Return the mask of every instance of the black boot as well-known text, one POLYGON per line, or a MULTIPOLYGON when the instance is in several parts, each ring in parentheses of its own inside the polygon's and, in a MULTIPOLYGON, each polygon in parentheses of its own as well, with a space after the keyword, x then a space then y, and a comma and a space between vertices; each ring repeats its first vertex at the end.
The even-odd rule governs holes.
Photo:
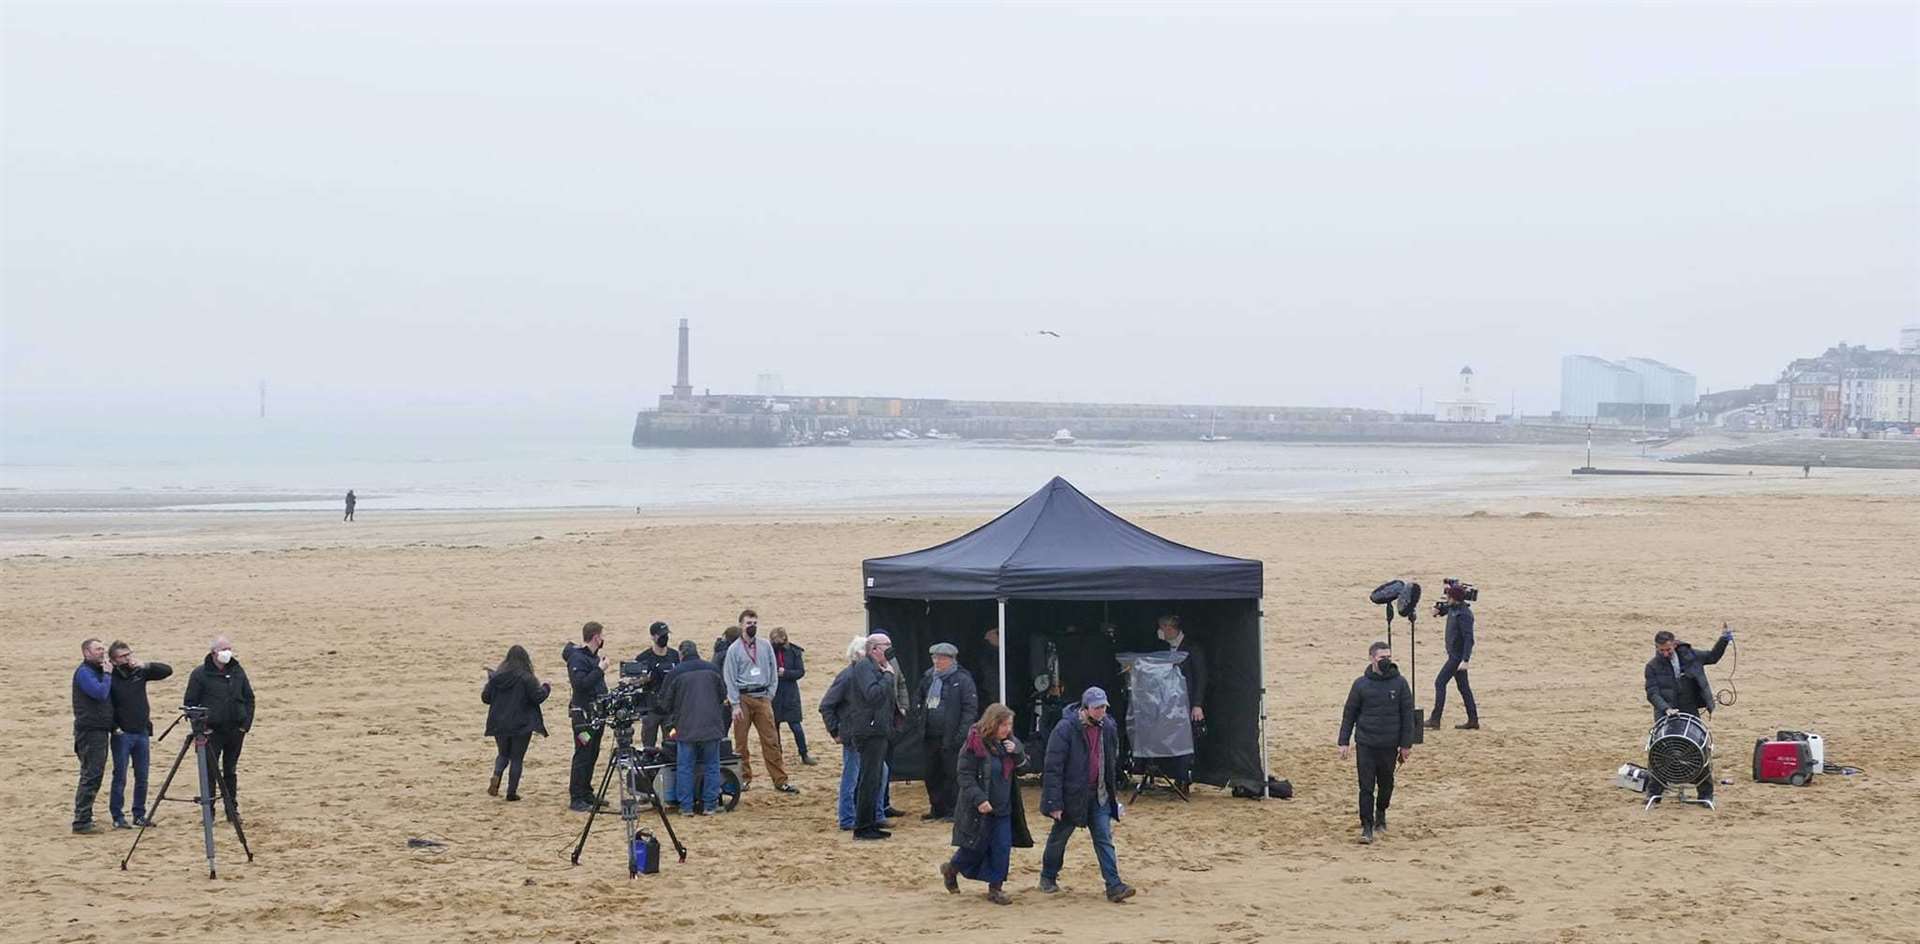
POLYGON ((1441 726, 1441 716, 1440 711, 1436 710, 1431 713, 1426 725, 1429 730, 1438 730, 1441 726))

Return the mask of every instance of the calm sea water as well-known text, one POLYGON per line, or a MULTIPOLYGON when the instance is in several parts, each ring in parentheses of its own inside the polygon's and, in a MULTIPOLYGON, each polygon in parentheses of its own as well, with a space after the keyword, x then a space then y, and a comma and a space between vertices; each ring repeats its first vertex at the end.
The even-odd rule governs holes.
POLYGON ((346 489, 355 489, 365 511, 601 507, 704 510, 769 508, 832 509, 995 506, 1031 493, 1053 475, 1064 476, 1100 500, 1127 502, 1279 501, 1475 489, 1536 478, 1544 463, 1565 467, 1567 457, 1529 447, 1345 446, 1242 443, 1036 444, 969 442, 859 443, 849 447, 746 450, 631 449, 616 432, 605 440, 314 436, 265 430, 247 434, 75 440, 10 440, 0 468, 0 511, 111 510, 306 510, 337 508, 346 489))

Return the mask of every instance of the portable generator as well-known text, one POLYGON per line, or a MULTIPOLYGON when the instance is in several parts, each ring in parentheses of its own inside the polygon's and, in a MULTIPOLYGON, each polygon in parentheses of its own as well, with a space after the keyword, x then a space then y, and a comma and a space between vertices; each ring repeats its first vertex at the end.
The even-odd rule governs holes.
POLYGON ((1824 744, 1819 735, 1801 732, 1779 731, 1774 739, 1756 739, 1753 758, 1753 778, 1756 782, 1786 784, 1801 786, 1809 784, 1820 770, 1823 762, 1824 744))

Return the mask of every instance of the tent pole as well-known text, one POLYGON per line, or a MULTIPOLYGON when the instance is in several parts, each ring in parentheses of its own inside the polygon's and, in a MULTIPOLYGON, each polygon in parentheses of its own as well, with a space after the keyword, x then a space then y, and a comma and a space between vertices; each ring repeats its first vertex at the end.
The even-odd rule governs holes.
POLYGON ((1011 707, 1009 694, 1006 684, 1006 649, 1010 642, 1006 618, 1006 598, 998 598, 998 625, 1000 644, 997 648, 998 664, 999 690, 1003 704, 1007 704, 1011 707))
POLYGON ((1262 780, 1258 788, 1258 798, 1262 800, 1268 798, 1266 785, 1270 778, 1268 762, 1267 717, 1264 641, 1264 615, 1263 598, 1256 598, 1257 640, 1260 654, 1258 662, 1260 675, 1259 688, 1259 727, 1262 780))

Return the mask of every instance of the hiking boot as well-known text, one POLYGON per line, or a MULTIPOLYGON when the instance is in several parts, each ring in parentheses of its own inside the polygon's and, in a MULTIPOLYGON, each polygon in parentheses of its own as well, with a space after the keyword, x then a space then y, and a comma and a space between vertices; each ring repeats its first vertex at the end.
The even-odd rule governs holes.
POLYGON ((951 861, 941 864, 939 871, 942 877, 945 889, 950 893, 955 893, 959 892, 958 877, 958 871, 955 865, 951 861))
POLYGON ((1054 894, 1059 893, 1060 889, 1056 881, 1053 879, 1042 876, 1038 882, 1037 890, 1046 894, 1054 894))
POLYGON ((1362 833, 1358 841, 1361 844, 1372 844, 1375 840, 1375 832, 1372 826, 1363 827, 1362 833))
POLYGON ((130 829, 131 827, 125 819, 117 819, 113 821, 113 828, 121 830, 130 829))
POLYGON ((1122 883, 1106 890, 1106 897, 1109 902, 1120 903, 1134 896, 1136 892, 1134 888, 1124 883, 1122 883))
POLYGON ((592 805, 587 801, 579 800, 575 800, 570 803, 569 808, 571 812, 580 813, 588 812, 593 809, 592 805))
POLYGON ((491 776, 487 790, 488 796, 499 796, 499 792, 502 778, 498 773, 491 776))
POLYGON ((1436 712, 1430 716, 1426 725, 1427 729, 1432 730, 1439 730, 1442 724, 1440 714, 1436 712))
POLYGON ((72 825, 72 832, 75 834, 94 834, 102 831, 97 824, 91 822, 72 825))
POLYGON ((1376 815, 1375 823, 1373 829, 1376 834, 1383 834, 1388 828, 1387 818, 1384 812, 1381 812, 1376 815))
POLYGON ((876 827, 867 827, 853 831, 853 839, 866 841, 875 840, 882 840, 890 838, 892 834, 886 830, 876 827))
POLYGON ((992 885, 986 893, 986 899, 990 902, 999 905, 1010 905, 1012 900, 999 885, 992 885))
POLYGON ((511 802, 516 802, 521 800, 521 796, 514 792, 510 792, 506 795, 505 800, 511 802))
POLYGON ((1477 719, 1470 719, 1463 723, 1456 725, 1455 728, 1461 730, 1477 730, 1481 727, 1477 719))

